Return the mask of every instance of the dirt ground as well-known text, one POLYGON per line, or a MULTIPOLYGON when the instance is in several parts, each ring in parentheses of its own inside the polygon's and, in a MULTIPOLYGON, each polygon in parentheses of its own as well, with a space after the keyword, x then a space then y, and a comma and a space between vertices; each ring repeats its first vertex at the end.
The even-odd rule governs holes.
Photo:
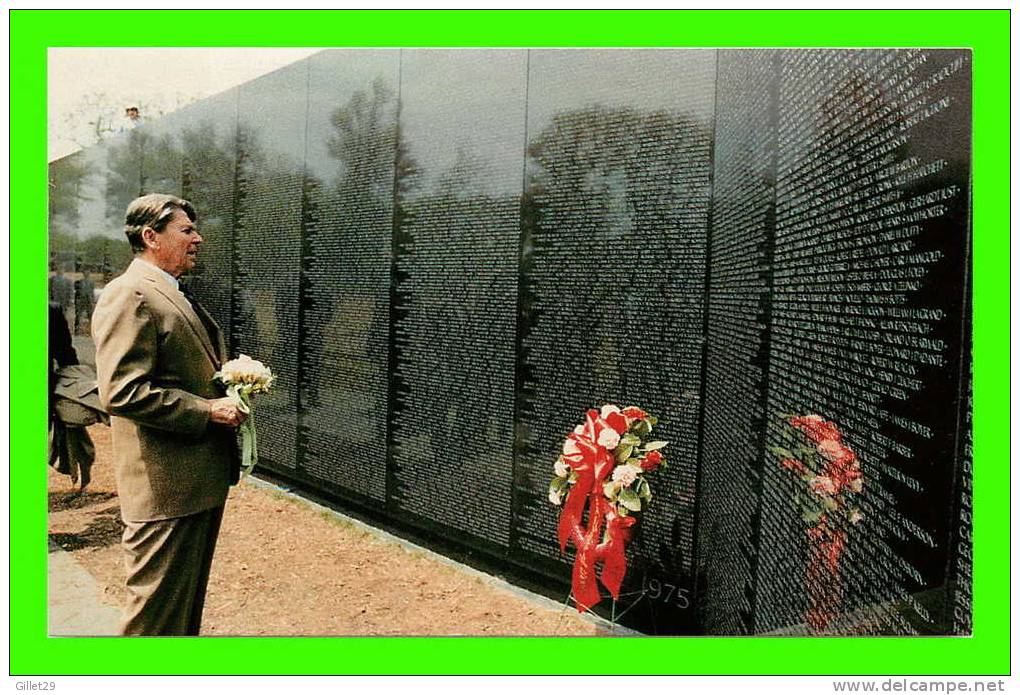
MULTIPOLYGON (((572 610, 520 596, 473 572, 445 563, 422 551, 412 549, 270 489, 246 483, 231 489, 211 575, 202 630, 204 635, 483 635, 598 635, 607 633, 572 610)), ((76 493, 68 477, 49 470, 49 538, 72 555, 103 587, 102 601, 119 607, 124 597, 124 569, 119 543, 122 528, 112 469, 109 428, 99 425, 89 428, 98 452, 92 480, 85 494, 76 493)))

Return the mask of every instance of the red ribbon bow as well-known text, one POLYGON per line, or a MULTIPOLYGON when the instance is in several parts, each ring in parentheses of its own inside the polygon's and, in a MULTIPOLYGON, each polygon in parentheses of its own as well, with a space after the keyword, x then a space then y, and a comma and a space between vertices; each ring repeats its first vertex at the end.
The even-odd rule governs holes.
POLYGON ((587 411, 585 424, 569 435, 564 446, 564 458, 578 477, 568 493, 561 514, 558 527, 558 536, 561 552, 565 552, 568 542, 572 540, 577 550, 572 573, 572 591, 578 611, 582 612, 598 604, 601 596, 596 579, 596 563, 602 562, 601 582, 616 600, 626 572, 626 545, 631 539, 636 518, 618 515, 603 493, 603 483, 616 464, 609 449, 598 442, 607 440, 603 433, 610 429, 620 436, 627 431, 627 419, 619 412, 610 413, 603 419, 595 409, 587 411), (588 524, 582 523, 586 506, 588 511, 588 524), (606 539, 600 543, 604 524, 606 529, 606 539))

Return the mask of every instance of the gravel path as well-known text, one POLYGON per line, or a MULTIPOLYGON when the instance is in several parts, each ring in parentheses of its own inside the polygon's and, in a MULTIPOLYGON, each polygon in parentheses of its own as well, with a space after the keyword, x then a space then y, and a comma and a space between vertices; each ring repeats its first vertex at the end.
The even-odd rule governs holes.
MULTIPOLYGON (((596 635, 613 633, 609 625, 461 565, 259 483, 245 483, 231 490, 211 576, 202 633, 208 635, 596 635)), ((102 605, 81 607, 86 626, 90 611, 99 610, 106 621, 122 602, 124 573, 118 541, 122 528, 111 468, 109 428, 98 425, 90 428, 98 452, 91 485, 85 495, 75 494, 68 478, 49 469, 49 540, 67 554, 51 553, 51 572, 71 578, 65 560, 74 559, 70 566, 84 568, 99 584, 73 599, 102 605)), ((79 622, 72 630, 86 630, 79 622)), ((106 631, 98 625, 93 635, 106 631)))

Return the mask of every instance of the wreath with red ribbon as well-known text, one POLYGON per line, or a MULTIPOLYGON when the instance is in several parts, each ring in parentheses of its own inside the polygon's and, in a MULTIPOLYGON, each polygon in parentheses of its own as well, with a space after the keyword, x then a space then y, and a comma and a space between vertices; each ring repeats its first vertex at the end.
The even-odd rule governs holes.
POLYGON ((637 516, 651 500, 651 489, 645 475, 667 465, 661 451, 666 441, 646 441, 658 419, 635 406, 621 409, 614 405, 605 405, 600 410, 592 409, 586 412, 585 421, 566 437, 561 454, 554 465, 555 476, 549 486, 549 501, 562 507, 557 534, 562 553, 571 541, 577 550, 572 571, 572 594, 579 613, 599 604, 602 597, 598 585, 598 580, 616 600, 627 571, 626 548, 633 535, 637 516), (596 579, 596 568, 601 562, 601 570, 596 579))

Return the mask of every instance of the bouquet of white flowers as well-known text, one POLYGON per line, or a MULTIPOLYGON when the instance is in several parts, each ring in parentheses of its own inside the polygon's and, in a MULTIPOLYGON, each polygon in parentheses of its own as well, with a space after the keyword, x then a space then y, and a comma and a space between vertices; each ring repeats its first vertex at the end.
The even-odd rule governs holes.
POLYGON ((258 459, 257 438, 251 399, 251 394, 267 392, 275 379, 270 369, 261 362, 253 359, 247 355, 241 354, 239 358, 226 362, 213 378, 218 380, 226 386, 227 396, 233 400, 240 410, 249 415, 239 428, 242 440, 242 478, 250 473, 258 459))

